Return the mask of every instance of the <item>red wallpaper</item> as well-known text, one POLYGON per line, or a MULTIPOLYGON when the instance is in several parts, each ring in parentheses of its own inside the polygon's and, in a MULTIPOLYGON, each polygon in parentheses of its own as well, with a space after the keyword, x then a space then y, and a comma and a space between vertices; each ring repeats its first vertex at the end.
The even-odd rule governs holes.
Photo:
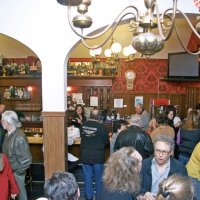
POLYGON ((172 82, 161 80, 160 79, 160 78, 167 77, 168 69, 168 65, 167 60, 163 59, 136 59, 132 62, 126 64, 124 60, 121 60, 121 76, 115 79, 113 83, 113 87, 112 88, 113 92, 126 92, 126 86, 125 71, 128 70, 134 70, 136 73, 136 78, 134 81, 134 86, 132 92, 143 93, 158 93, 158 87, 160 93, 176 93, 185 94, 186 92, 186 87, 191 86, 193 86, 200 87, 200 82, 172 82))
MULTIPOLYGON (((176 93, 184 94, 186 93, 186 89, 188 86, 195 87, 199 87, 200 89, 200 82, 172 82, 161 80, 160 79, 160 78, 167 77, 168 69, 168 61, 163 59, 136 59, 132 62, 126 64, 124 59, 121 59, 121 76, 115 79, 112 88, 113 92, 126 92, 126 85, 125 72, 127 69, 131 70, 131 69, 135 71, 136 73, 136 78, 134 82, 134 86, 132 92, 143 93, 158 93, 158 89, 160 93, 171 93, 169 94, 176 93)), ((188 49, 191 51, 196 51, 200 46, 200 41, 195 34, 192 34, 188 44, 188 49)))

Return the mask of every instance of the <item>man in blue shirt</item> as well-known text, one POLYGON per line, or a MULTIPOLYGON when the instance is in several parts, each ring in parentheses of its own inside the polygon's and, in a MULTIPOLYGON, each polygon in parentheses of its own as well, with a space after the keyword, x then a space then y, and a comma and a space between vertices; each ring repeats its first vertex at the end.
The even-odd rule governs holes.
POLYGON ((154 144, 154 157, 148 158, 143 160, 141 172, 142 183, 141 184, 141 189, 140 194, 137 199, 139 200, 143 200, 145 196, 145 200, 154 200, 156 195, 158 191, 158 186, 161 181, 175 173, 177 173, 181 175, 187 176, 187 171, 184 165, 177 160, 173 157, 174 147, 174 139, 170 137, 163 134, 157 137, 154 144))

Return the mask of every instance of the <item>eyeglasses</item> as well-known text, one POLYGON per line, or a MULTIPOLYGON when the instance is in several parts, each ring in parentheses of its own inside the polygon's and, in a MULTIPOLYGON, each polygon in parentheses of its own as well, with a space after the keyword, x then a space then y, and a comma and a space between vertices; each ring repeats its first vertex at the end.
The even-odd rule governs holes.
POLYGON ((170 151, 168 151, 162 150, 164 151, 157 149, 154 150, 156 154, 159 154, 166 155, 170 153, 170 151))

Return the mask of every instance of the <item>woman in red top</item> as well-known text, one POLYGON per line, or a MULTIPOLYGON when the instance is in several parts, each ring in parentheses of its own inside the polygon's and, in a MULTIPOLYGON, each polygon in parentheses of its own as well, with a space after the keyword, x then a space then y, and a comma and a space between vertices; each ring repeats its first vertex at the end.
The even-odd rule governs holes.
POLYGON ((10 199, 10 194, 12 198, 15 198, 19 193, 19 189, 14 177, 14 175, 9 162, 5 154, 1 154, 0 152, 0 200, 6 200, 10 199))

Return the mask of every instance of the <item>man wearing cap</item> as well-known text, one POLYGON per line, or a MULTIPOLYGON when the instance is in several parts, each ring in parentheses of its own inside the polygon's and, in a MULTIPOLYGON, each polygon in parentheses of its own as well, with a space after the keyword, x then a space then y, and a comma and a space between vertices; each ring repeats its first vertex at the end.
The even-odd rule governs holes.
POLYGON ((135 114, 131 116, 130 121, 130 126, 128 129, 121 131, 116 140, 114 148, 114 151, 116 151, 123 147, 133 146, 141 155, 143 158, 144 159, 148 157, 153 153, 153 144, 152 144, 150 136, 144 131, 140 128, 141 126, 141 120, 140 116, 141 115, 135 114))

